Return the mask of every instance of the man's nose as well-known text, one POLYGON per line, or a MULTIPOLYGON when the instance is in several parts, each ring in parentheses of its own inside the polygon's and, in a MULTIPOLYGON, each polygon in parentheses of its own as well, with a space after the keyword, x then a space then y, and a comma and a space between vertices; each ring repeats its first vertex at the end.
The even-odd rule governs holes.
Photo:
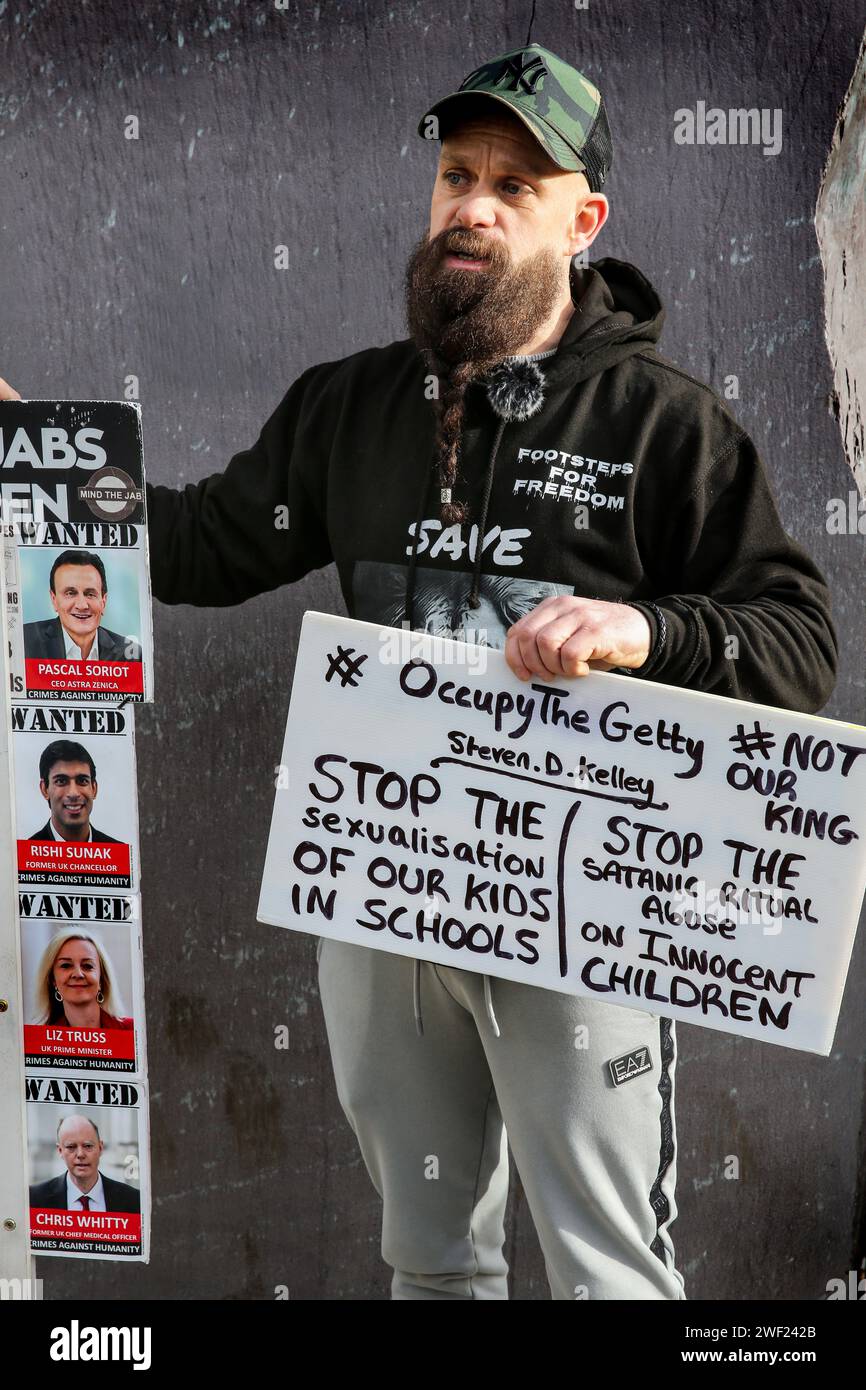
POLYGON ((495 225, 496 217, 494 198, 490 195, 481 193, 470 193, 459 204, 455 212, 455 219, 462 227, 487 227, 495 225))

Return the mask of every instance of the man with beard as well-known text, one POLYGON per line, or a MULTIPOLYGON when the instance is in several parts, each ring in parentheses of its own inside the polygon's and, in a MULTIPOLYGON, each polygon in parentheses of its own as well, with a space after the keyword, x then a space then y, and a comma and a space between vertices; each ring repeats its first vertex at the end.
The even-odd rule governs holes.
MULTIPOLYGON (((785 533, 756 447, 713 392, 664 360, 655 349, 665 313, 654 287, 636 267, 612 258, 580 264, 609 215, 604 192, 613 149, 599 89, 559 57, 535 44, 485 62, 421 118, 419 135, 441 143, 428 231, 413 252, 405 275, 409 338, 309 368, 292 384, 252 448, 235 455, 226 469, 182 490, 148 487, 153 592, 162 602, 232 606, 335 561, 350 616, 459 634, 465 620, 482 613, 486 636, 523 680, 562 680, 600 669, 805 711, 820 709, 834 685, 838 649, 825 580, 804 550, 785 533)), ((503 1245, 510 1143, 539 1236, 554 1299, 683 1299, 669 1228, 676 1214, 675 1029, 671 1019, 502 979, 483 975, 328 938, 319 942, 319 985, 339 1098, 383 1205, 382 1249, 396 1299, 503 1299, 509 1297, 503 1245)))

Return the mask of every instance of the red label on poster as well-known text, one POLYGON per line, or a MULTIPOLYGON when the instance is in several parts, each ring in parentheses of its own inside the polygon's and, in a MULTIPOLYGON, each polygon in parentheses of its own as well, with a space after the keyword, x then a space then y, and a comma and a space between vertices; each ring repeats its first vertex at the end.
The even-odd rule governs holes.
POLYGON ((143 694, 143 667, 141 661, 131 661, 25 658, 25 682, 28 690, 38 690, 112 692, 131 694, 143 694))
POLYGON ((93 1028, 77 1028, 51 1025, 24 1025, 24 1042, 25 1052, 28 1056, 73 1056, 94 1059, 135 1059, 133 1027, 117 1029, 93 1028))
POLYGON ((141 1213, 113 1211, 109 1212, 30 1207, 30 1237, 34 1249, 76 1250, 85 1253, 100 1253, 103 1247, 112 1246, 112 1253, 123 1253, 122 1247, 129 1247, 129 1253, 139 1253, 141 1244, 141 1213))
POLYGON ((130 848, 128 844, 117 842, 57 840, 18 840, 18 872, 57 873, 67 875, 71 872, 81 874, 130 876, 130 848))

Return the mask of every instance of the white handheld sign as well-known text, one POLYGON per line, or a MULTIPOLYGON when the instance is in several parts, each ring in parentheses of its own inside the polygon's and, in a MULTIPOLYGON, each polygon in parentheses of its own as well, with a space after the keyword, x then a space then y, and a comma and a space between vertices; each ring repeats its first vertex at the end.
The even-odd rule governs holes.
POLYGON ((822 1055, 829 1055, 866 882, 866 728, 599 671, 573 680, 520 682, 497 650, 311 612, 304 618, 258 911, 260 921, 617 1004, 822 1055))

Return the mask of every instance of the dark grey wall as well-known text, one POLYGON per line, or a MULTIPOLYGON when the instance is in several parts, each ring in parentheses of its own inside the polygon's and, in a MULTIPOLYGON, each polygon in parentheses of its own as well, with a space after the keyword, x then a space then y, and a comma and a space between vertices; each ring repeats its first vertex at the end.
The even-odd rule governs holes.
MULTIPOLYGON (((421 111, 480 61, 524 41, 531 4, 509 0, 329 0, 328 4, 217 3, 8 3, 0 17, 2 374, 26 396, 122 397, 127 376, 139 378, 150 477, 178 484, 219 469, 252 440, 290 382, 308 365, 403 335, 400 282, 405 255, 425 226, 433 153, 413 132, 421 111), (273 269, 274 245, 290 244, 292 271, 273 269), (123 138, 127 115, 140 118, 140 140, 123 138)), ((40 1259, 47 1298, 270 1298, 280 1283, 297 1299, 385 1298, 389 1274, 379 1259, 378 1204, 335 1096, 317 991, 313 938, 256 924, 255 910, 299 621, 307 606, 343 612, 333 569, 233 612, 156 608, 157 702, 137 717, 155 1196, 152 1262, 148 1268, 40 1259), (290 1051, 274 1050, 274 1028, 289 1025, 290 1051)), ((828 537, 824 506, 852 488, 827 397, 833 383, 823 337, 822 274, 811 220, 825 153, 858 49, 863 12, 856 0, 779 7, 771 0, 697 6, 690 0, 592 0, 585 11, 562 0, 540 0, 532 37, 576 62, 605 92, 615 141, 610 220, 591 253, 634 260, 658 287, 669 313, 661 351, 720 392, 730 372, 741 379, 735 411, 765 455, 786 524, 831 580, 844 652, 840 682, 826 714, 866 724, 863 537, 828 537), (785 144, 776 158, 754 148, 674 145, 674 111, 706 104, 782 108, 785 144)), ((679 1025, 680 1218, 672 1230, 691 1298, 817 1298, 852 1266, 866 1075, 862 998, 866 977, 866 937, 860 935, 831 1060, 679 1025), (739 1181, 723 1178, 726 1155, 740 1157, 739 1181)), ((546 1298, 548 1285, 520 1185, 515 1185, 509 1250, 516 1298, 546 1298)))

